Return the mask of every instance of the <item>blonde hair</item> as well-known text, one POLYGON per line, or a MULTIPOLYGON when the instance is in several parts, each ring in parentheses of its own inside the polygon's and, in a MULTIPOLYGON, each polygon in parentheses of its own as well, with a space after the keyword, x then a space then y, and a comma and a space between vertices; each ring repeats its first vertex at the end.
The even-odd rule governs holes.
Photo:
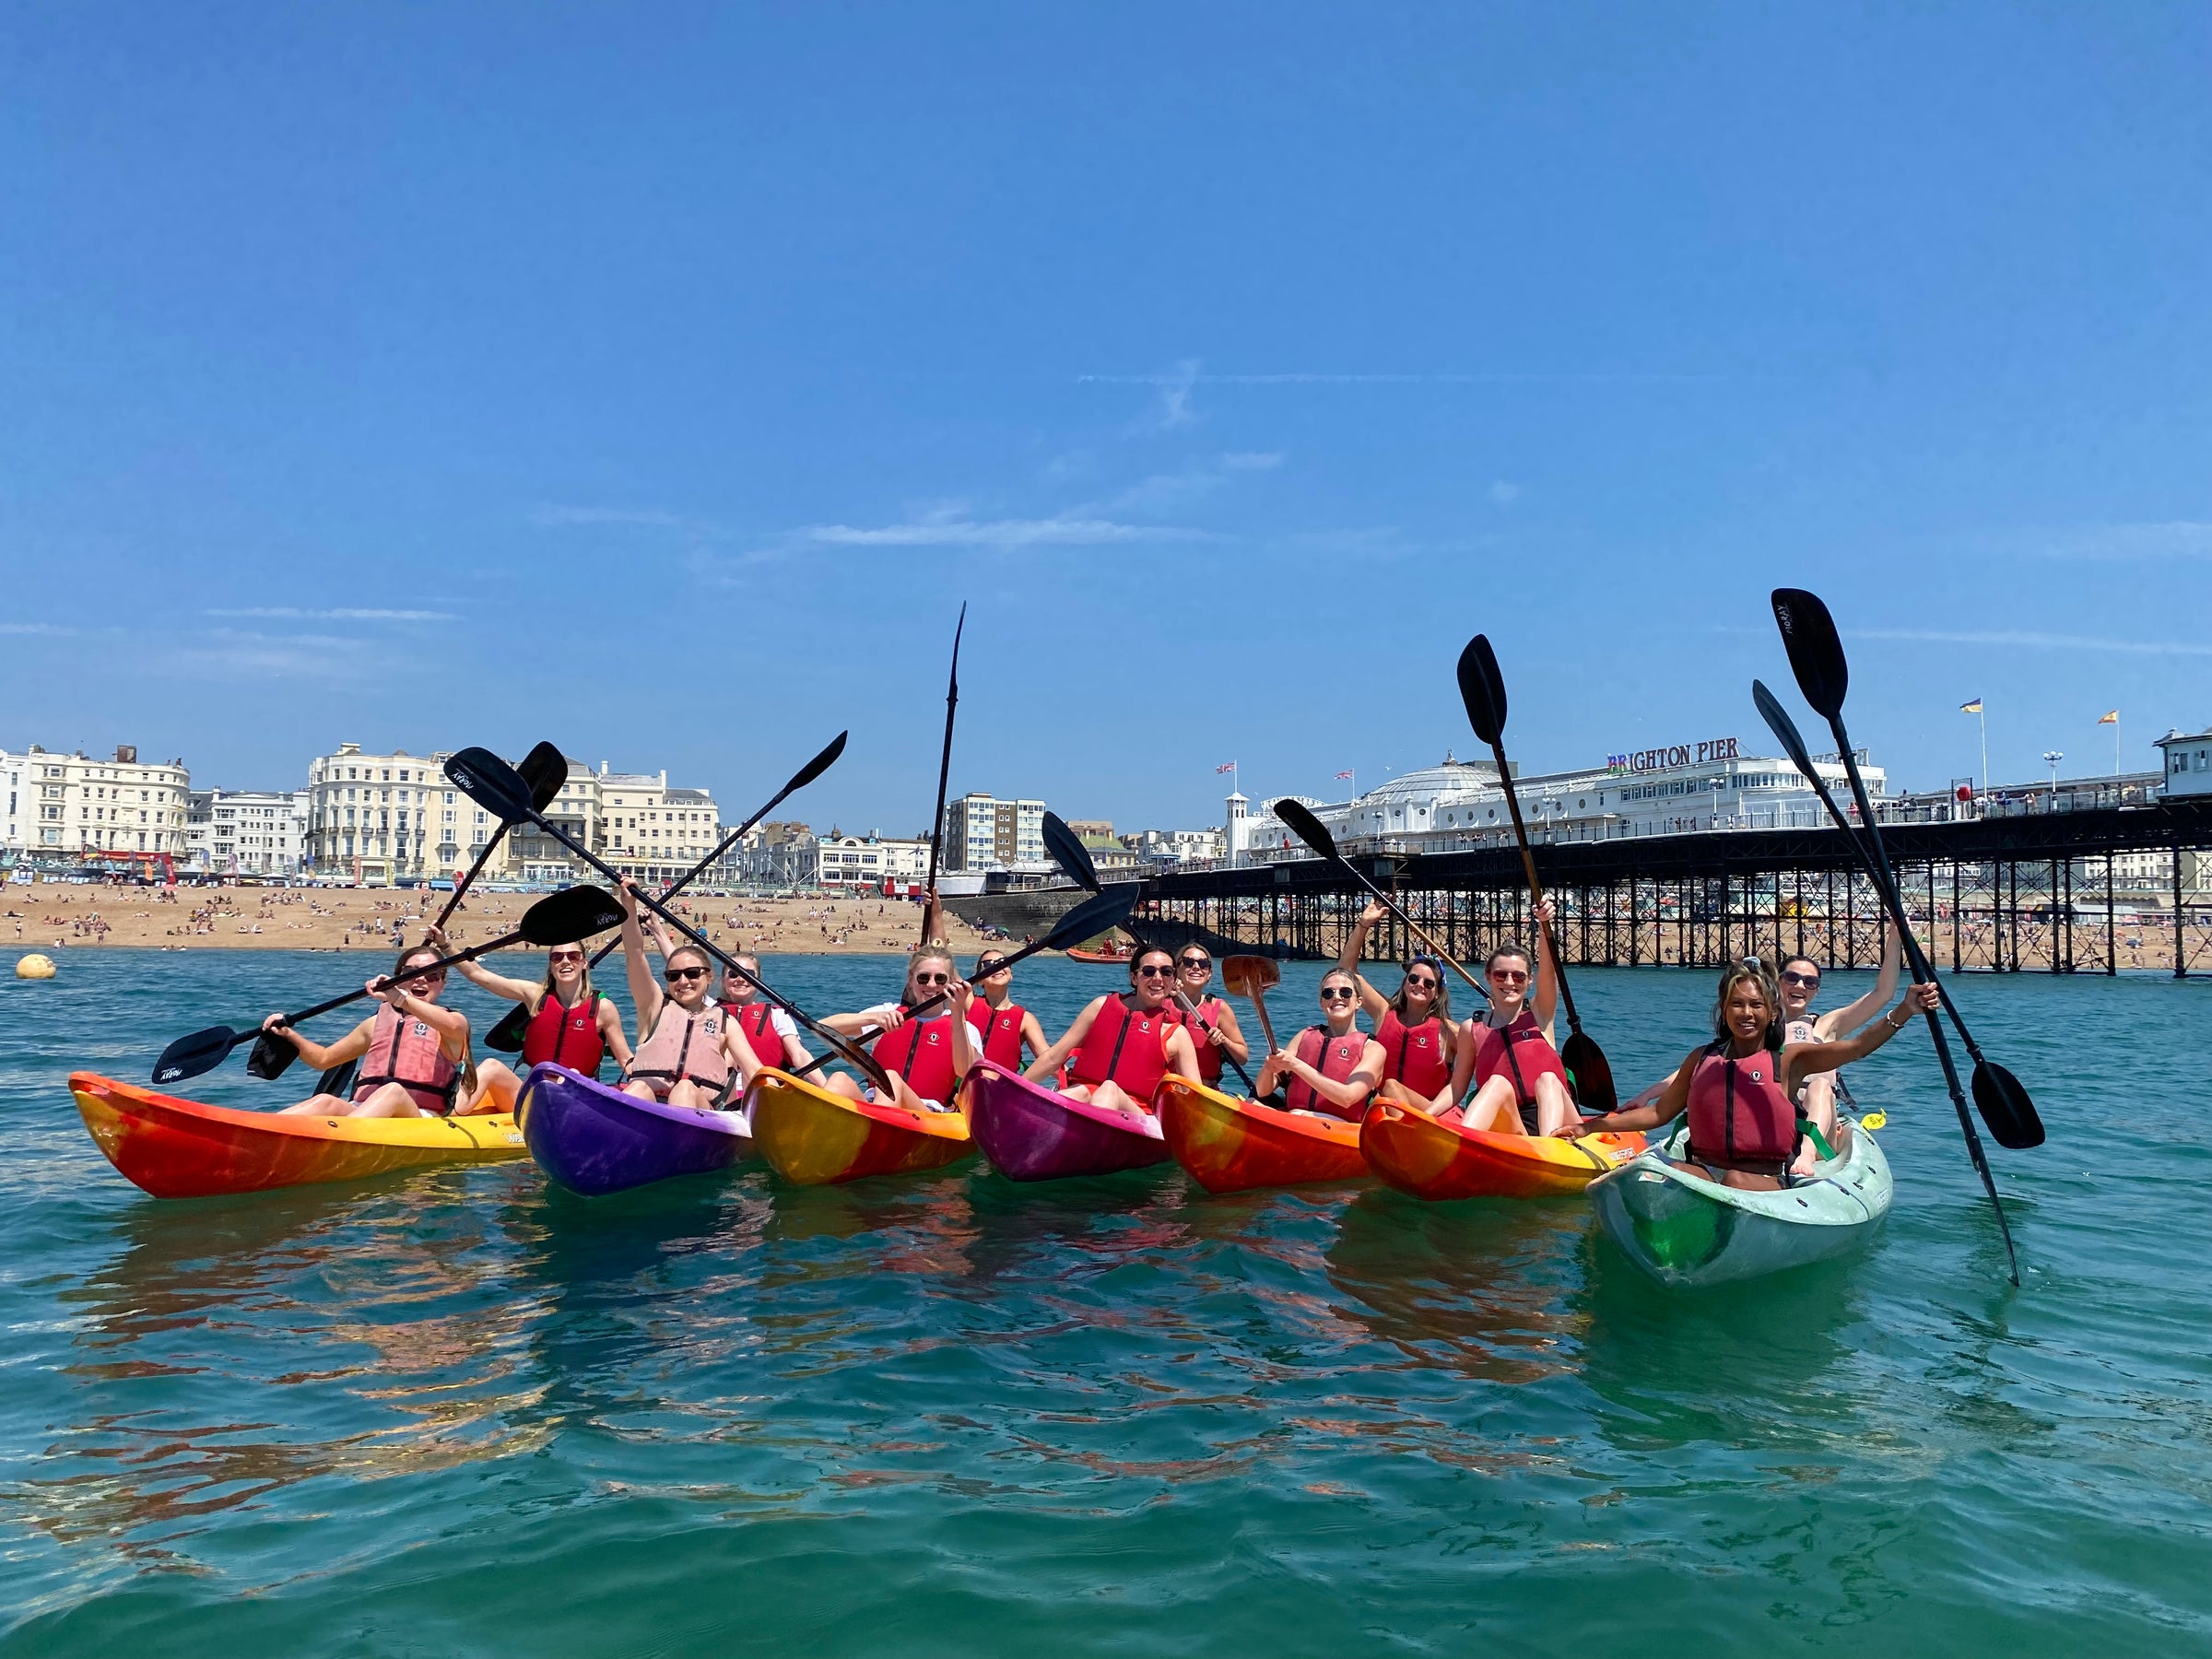
POLYGON ((916 1006, 907 999, 912 987, 914 971, 924 962, 932 960, 942 960, 952 973, 957 977, 959 971, 949 947, 932 943, 917 947, 910 955, 901 991, 901 999, 904 1006, 916 1006))

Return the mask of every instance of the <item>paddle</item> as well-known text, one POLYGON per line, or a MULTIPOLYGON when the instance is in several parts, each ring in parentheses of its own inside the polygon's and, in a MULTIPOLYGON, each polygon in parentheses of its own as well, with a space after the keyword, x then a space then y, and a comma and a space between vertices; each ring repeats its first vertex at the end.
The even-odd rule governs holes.
MULTIPOLYGON (((574 942, 620 924, 621 909, 613 897, 598 888, 574 887, 554 894, 529 908, 516 931, 418 968, 407 977, 433 972, 519 943, 550 947, 574 942)), ((266 1034, 259 1027, 242 1032, 217 1025, 177 1040, 164 1050, 153 1067, 152 1081, 160 1085, 176 1083, 215 1069, 236 1045, 266 1034)), ((284 1017, 283 1023, 290 1027, 374 994, 364 987, 284 1017)), ((391 976, 378 976, 379 986, 393 983, 391 976)))
MULTIPOLYGON (((1059 816, 1047 810, 1042 818, 1042 838, 1049 854, 1069 878, 1094 894, 1102 890, 1093 860, 1078 838, 1059 816)), ((1175 982, 1173 994, 1193 1022, 1210 1038, 1214 1028, 1207 1025, 1194 1000, 1175 982)), ((1224 1050, 1221 1055, 1252 1094, 1256 1092, 1256 1084, 1245 1068, 1224 1050)), ((1151 947, 1124 920, 1122 930, 1129 934, 1139 956, 1151 947)))
MULTIPOLYGON (((997 961, 992 972, 1011 968, 1041 952, 1062 948, 1120 924, 1136 900, 1142 884, 1129 883, 1113 885, 1066 912, 1047 935, 997 961)), ((943 990, 906 1011, 911 1019, 949 1000, 951 992, 943 990)), ((833 1056, 826 1054, 816 1058, 792 1075, 803 1077, 826 1064, 833 1056)), ((868 1041, 881 1033, 879 1030, 864 1033, 858 1041, 868 1041)))
MULTIPOLYGON (((1909 924, 1841 714, 1848 686, 1848 666, 1833 620, 1824 603, 1806 590, 1774 589, 1770 600, 1794 674, 1809 704, 1828 721, 1860 812, 1860 833, 1853 835, 1847 821, 1844 829, 1865 863, 1892 921, 1898 928, 1914 983, 1936 980, 1909 924)), ((1995 1213, 2007 1254, 2009 1276, 2016 1288, 2019 1283, 2017 1257, 2008 1226, 1980 1138, 1975 1130, 1939 1018, 1932 1008, 1925 1017, 1970 1155, 1995 1213)), ((2017 1100, 1993 1079, 1986 1104, 1978 1080, 1976 1096, 1993 1134, 2006 1147, 2031 1147, 2044 1140, 2043 1129, 2024 1090, 2006 1074, 2017 1100), (1989 1104, 1997 1104, 2001 1112, 1993 1116, 1989 1104)), ((1778 713, 1788 725, 1786 714, 1770 693, 1759 705, 1771 724, 1778 713)), ((1802 772, 1814 778, 1809 754, 1798 762, 1802 772)), ((1801 736, 1791 758, 1805 754, 1801 736)))
MULTIPOLYGON (((618 886, 621 879, 609 865, 537 812, 529 801, 526 786, 512 768, 486 748, 469 747, 449 758, 444 765, 448 776, 477 803, 500 815, 525 818, 618 886)), ((814 1033, 875 1081, 888 1088, 888 1077, 872 1057, 841 1034, 821 1024, 761 981, 708 938, 650 895, 637 893, 638 900, 732 974, 753 985, 760 994, 814 1033)))
MULTIPOLYGON (((966 606, 962 604, 953 643, 935 808, 930 838, 925 892, 935 898, 939 850, 943 839, 945 806, 959 690, 958 665, 966 606)), ((934 942, 929 938, 930 909, 924 905, 922 945, 925 947, 934 942)))
POLYGON ((1278 1051, 1278 1046, 1265 1001, 1265 991, 1280 983, 1280 968, 1272 959, 1241 954, 1225 959, 1222 964, 1224 984, 1230 992, 1252 1002, 1260 1021, 1270 1055, 1278 1051))
MULTIPOLYGON (((1490 747, 1517 839, 1533 903, 1540 907, 1543 896, 1533 859, 1533 852, 1502 745, 1507 712, 1506 691, 1493 651, 1486 636, 1477 634, 1463 652, 1457 665, 1457 679, 1470 724, 1478 737, 1490 747)), ((1557 935, 1540 915, 1539 925, 1543 928, 1571 1031, 1560 1055, 1573 1080, 1577 1101, 1590 1112, 1600 1112, 1614 1111, 1618 1099, 1609 1063, 1597 1044, 1583 1031, 1557 935)))
MULTIPOLYGON (((688 872, 666 886, 659 896, 665 901, 673 898, 721 858, 787 797, 818 778, 841 756, 849 733, 841 732, 801 769, 775 794, 688 872)), ((487 1048, 514 1053, 522 1051, 530 1016, 527 1005, 519 1004, 492 1027, 485 1039, 487 1048)), ((586 966, 587 973, 620 946, 618 938, 596 950, 586 966)))

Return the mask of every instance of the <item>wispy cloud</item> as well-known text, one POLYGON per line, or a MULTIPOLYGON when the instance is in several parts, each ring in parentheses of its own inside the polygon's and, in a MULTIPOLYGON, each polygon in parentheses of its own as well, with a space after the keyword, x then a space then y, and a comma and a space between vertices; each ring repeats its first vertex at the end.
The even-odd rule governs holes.
POLYGON ((2050 556, 2062 559, 2111 559, 2177 558, 2212 559, 2212 523, 2185 521, 2090 526, 2063 533, 2044 548, 2050 556))
POLYGON ((2098 652, 2156 655, 2212 656, 2212 643, 2153 640, 2124 640, 2036 631, 1980 631, 1928 629, 1854 629, 1854 637, 1910 642, 1936 643, 2030 650, 2098 652))
POLYGON ((80 630, 72 626, 43 622, 0 622, 0 635, 74 636, 80 630))
POLYGON ((384 643, 358 637, 288 633, 272 634, 227 629, 214 631, 200 641, 184 642, 154 659, 153 667, 187 677, 218 680, 310 680, 335 683, 355 682, 407 672, 412 663, 394 656, 384 643))
POLYGON ((1056 516, 1038 519, 935 518, 874 527, 836 524, 813 525, 800 533, 806 540, 818 544, 853 547, 970 547, 1005 549, 1057 547, 1085 547, 1144 542, 1210 540, 1207 532, 1178 526, 1135 524, 1104 518, 1082 516, 1056 516))
POLYGON ((1507 480, 1500 479, 1493 481, 1487 491, 1489 500, 1495 504, 1503 507, 1511 504, 1522 495, 1522 486, 1507 480))
POLYGON ((1220 465, 1227 471, 1251 472, 1274 470, 1282 464, 1284 457, 1280 452, 1233 452, 1225 453, 1220 458, 1220 465))
POLYGON ((347 607, 330 608, 253 607, 206 610, 201 614, 215 618, 234 618, 425 622, 452 622, 461 619, 454 614, 437 611, 347 607))
POLYGON ((588 526, 609 526, 711 532, 719 528, 707 522, 661 509, 640 509, 553 504, 541 506, 531 512, 531 522, 542 527, 559 528, 588 526))

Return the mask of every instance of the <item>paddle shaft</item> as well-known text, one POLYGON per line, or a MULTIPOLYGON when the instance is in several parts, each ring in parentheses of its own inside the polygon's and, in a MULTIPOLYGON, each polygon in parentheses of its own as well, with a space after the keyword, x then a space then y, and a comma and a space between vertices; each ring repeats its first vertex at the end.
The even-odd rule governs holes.
POLYGON ((1525 876, 1559 993, 1571 1031, 1579 1035, 1582 1029, 1555 933, 1541 915, 1543 893, 1533 858, 1533 852, 1501 742, 1494 740, 1490 745, 1520 850, 1525 876))
POLYGON ((459 906, 494 852, 505 838, 511 827, 506 821, 502 821, 460 881, 456 883, 453 891, 442 907, 429 931, 442 929, 459 906))
MULTIPOLYGON (((1209 1039, 1215 1028, 1206 1025, 1197 1005, 1178 984, 1175 988, 1175 997, 1200 1029, 1207 1031, 1209 1039)), ((1256 1084, 1241 1065, 1223 1049, 1222 1057, 1236 1073, 1250 1092, 1256 1094, 1256 1084)), ((1123 931, 1128 934, 1136 948, 1132 960, 1159 947, 1149 946, 1125 919, 1121 925, 1123 931)))
POLYGON ((1347 871, 1412 933, 1438 959, 1453 969, 1470 987, 1488 999, 1490 994, 1488 985, 1450 955, 1393 897, 1338 854, 1333 854, 1347 871))
MULTIPOLYGON (((935 896, 939 851, 944 832, 944 815, 959 692, 958 664, 966 607, 963 603, 953 644, 935 813, 931 834, 924 891, 935 896)), ((933 942, 929 939, 930 913, 925 904, 921 944, 925 947, 933 942)))
MULTIPOLYGON (((526 935, 517 931, 412 971, 403 977, 409 979, 445 969, 524 941, 526 935)), ((377 994, 365 987, 283 1017, 280 1025, 287 1028, 377 994)), ((267 1033, 264 1027, 249 1031, 233 1033, 232 1046, 267 1033)), ((387 985, 402 982, 396 976, 379 975, 387 985)))
MULTIPOLYGON (((1029 958, 1052 947, 1048 938, 1025 947, 995 963, 991 971, 993 973, 1014 967, 1029 958)), ((947 990, 939 992, 906 1011, 910 1020, 950 1000, 951 993, 947 990)), ((811 1061, 793 1075, 802 1077, 826 1064, 833 1056, 825 1054, 811 1061)), ((871 1041, 883 1034, 885 1028, 875 1028, 850 1041, 855 1043, 871 1041)))

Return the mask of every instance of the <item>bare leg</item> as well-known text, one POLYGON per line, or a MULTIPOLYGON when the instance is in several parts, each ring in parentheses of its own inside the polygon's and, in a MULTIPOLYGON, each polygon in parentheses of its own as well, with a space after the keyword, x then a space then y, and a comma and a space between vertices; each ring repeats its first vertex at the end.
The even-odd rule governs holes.
POLYGON ((862 1083, 848 1075, 840 1073, 829 1075, 824 1085, 827 1090, 856 1101, 865 1101, 866 1095, 862 1083))
POLYGON ((1485 1082, 1467 1103, 1463 1112, 1462 1125, 1467 1129, 1502 1133, 1521 1133, 1524 1129, 1518 1112, 1518 1092, 1511 1077, 1496 1076, 1485 1082))
POLYGON ((1376 1100, 1434 1115, 1439 1109, 1430 1098, 1419 1095, 1396 1079, 1384 1082, 1375 1092, 1376 1100))
POLYGON ((1538 1077, 1535 1087, 1538 1133, 1547 1136, 1559 1128, 1579 1124, 1580 1114, 1565 1085, 1556 1076, 1547 1073, 1538 1077))
POLYGON ((678 1078, 673 1084, 666 1102, 672 1106, 705 1111, 716 1109, 716 1095, 688 1078, 678 1078))
MULTIPOLYGON (((1806 1081, 1802 1106, 1803 1113, 1840 1154, 1845 1149, 1846 1142, 1840 1133, 1835 1100, 1833 1073, 1817 1074, 1806 1081)), ((1820 1154, 1808 1135, 1792 1165, 1793 1173, 1802 1176, 1812 1176, 1820 1154)))
POLYGON ((308 1115, 335 1116, 350 1115, 353 1103, 336 1096, 319 1092, 306 1100, 280 1110, 277 1115, 308 1115))
POLYGON ((506 1065, 499 1061, 487 1059, 477 1065, 477 1090, 456 1108, 455 1115, 513 1112, 521 1088, 521 1081, 506 1065))
POLYGON ((419 1108, 405 1088, 394 1082, 382 1085, 365 1100, 350 1105, 349 1114, 358 1118, 402 1118, 428 1115, 419 1108))
POLYGON ((1064 1091, 1069 1098, 1088 1101, 1109 1111, 1143 1113, 1149 1112, 1149 1103, 1136 1100, 1110 1079, 1095 1085, 1077 1085, 1064 1091))
POLYGON ((650 1083, 640 1079, 633 1079, 622 1086, 621 1092, 638 1099, 647 1100, 657 1100, 659 1097, 655 1093, 650 1083))

